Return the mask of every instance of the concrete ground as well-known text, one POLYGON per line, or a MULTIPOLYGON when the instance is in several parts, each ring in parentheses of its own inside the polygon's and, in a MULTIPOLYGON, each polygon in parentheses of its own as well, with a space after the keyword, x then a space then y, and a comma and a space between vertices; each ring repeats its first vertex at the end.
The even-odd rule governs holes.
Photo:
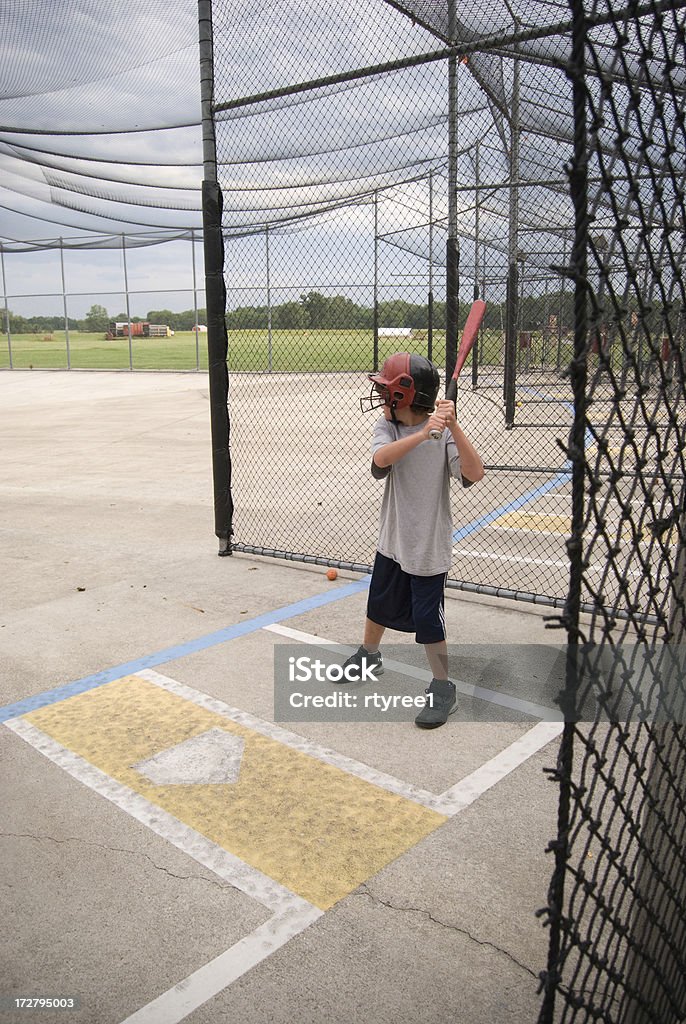
MULTIPOLYGON (((3 457, 0 643, 2 667, 3 861, 5 946, 0 1019, 88 1024, 211 1024, 226 1021, 284 1024, 523 1024, 538 1019, 538 974, 545 967, 547 934, 535 912, 545 904, 553 859, 543 851, 556 830, 557 793, 542 771, 556 762, 558 725, 535 707, 523 673, 520 686, 496 672, 466 679, 455 657, 450 668, 461 692, 461 711, 438 731, 420 731, 410 721, 305 720, 274 721, 274 649, 283 643, 320 656, 328 643, 357 645, 365 608, 366 580, 348 572, 329 583, 323 569, 242 556, 218 558, 213 529, 207 380, 203 374, 36 372, 0 373, 0 428, 3 457), (51 1010, 38 1004, 18 1009, 13 999, 76 999, 77 1006, 51 1010)), ((509 651, 521 645, 560 642, 544 629, 542 609, 448 592, 445 606, 449 636, 509 651)), ((425 665, 411 637, 396 636, 380 693, 408 683, 420 695, 425 665)))

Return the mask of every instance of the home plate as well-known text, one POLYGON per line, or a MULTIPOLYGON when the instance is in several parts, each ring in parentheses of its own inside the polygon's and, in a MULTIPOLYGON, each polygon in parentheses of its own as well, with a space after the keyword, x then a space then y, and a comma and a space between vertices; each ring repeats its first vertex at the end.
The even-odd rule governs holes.
POLYGON ((245 744, 242 738, 231 734, 220 728, 212 728, 205 732, 133 765, 134 769, 156 785, 198 785, 235 783, 238 779, 245 744))

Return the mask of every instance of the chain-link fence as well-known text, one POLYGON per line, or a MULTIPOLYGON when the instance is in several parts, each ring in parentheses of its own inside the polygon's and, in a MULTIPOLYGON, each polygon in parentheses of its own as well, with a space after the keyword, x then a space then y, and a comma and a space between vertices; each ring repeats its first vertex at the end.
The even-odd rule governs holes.
POLYGON ((550 930, 550 959, 542 977, 542 1020, 676 1023, 686 1017, 686 803, 686 760, 680 646, 684 639, 684 171, 684 4, 651 2, 619 6, 596 0, 545 3, 384 2, 260 4, 215 0, 210 13, 215 57, 205 50, 207 226, 221 220, 215 389, 220 407, 224 344, 229 350, 231 457, 218 475, 218 534, 229 548, 360 568, 372 562, 380 494, 369 473, 371 424, 358 411, 366 374, 393 351, 418 351, 450 371, 459 330, 474 295, 487 299, 488 312, 458 395, 458 416, 487 464, 486 480, 455 498, 455 543, 450 585, 555 604, 569 640, 564 732, 556 769, 560 806, 546 924, 550 930))
POLYGON ((204 269, 202 263, 202 234, 191 229, 177 234, 158 232, 79 236, 28 241, 0 239, 0 369, 64 369, 193 370, 206 369, 204 269))
POLYGON ((236 494, 233 528, 235 548, 366 567, 373 558, 380 489, 369 480, 369 422, 359 414, 358 398, 367 388, 365 375, 395 351, 419 351, 451 371, 460 326, 475 294, 487 299, 487 315, 459 398, 460 418, 488 466, 487 481, 472 492, 455 495, 455 550, 449 585, 554 604, 563 602, 566 585, 565 537, 569 527, 569 469, 552 430, 570 421, 570 392, 560 377, 568 363, 574 319, 569 283, 560 269, 569 253, 573 222, 559 146, 571 151, 571 117, 567 79, 557 75, 555 108, 540 114, 540 99, 550 70, 477 51, 451 54, 444 5, 424 5, 422 10, 371 0, 335 10, 316 2, 262 9, 238 3, 214 4, 214 120, 219 181, 222 189, 229 369, 231 376, 233 478, 236 494), (556 140, 544 158, 525 128, 552 133, 556 140), (270 412, 257 426, 238 411, 249 407, 270 412), (266 472, 268 456, 276 441, 282 458, 266 472), (525 86, 541 70, 545 79, 525 86))

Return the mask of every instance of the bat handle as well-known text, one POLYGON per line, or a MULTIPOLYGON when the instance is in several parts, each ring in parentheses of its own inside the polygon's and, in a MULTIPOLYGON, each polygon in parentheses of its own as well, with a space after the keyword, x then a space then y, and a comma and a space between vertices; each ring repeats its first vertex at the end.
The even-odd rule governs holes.
POLYGON ((434 440, 439 440, 442 436, 442 431, 435 429, 431 429, 429 432, 430 439, 434 440))

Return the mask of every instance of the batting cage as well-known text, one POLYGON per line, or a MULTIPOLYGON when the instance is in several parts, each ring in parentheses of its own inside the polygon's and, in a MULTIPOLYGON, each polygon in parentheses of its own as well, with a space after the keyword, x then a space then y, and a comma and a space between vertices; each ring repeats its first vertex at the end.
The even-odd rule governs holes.
POLYGON ((541 916, 550 933, 549 961, 541 976, 541 1021, 679 1022, 686 1017, 686 737, 683 684, 684 602, 684 179, 684 3, 575 1, 567 3, 360 0, 355 3, 206 1, 199 4, 204 115, 204 213, 217 532, 221 548, 365 570, 373 558, 381 488, 370 479, 370 422, 359 409, 371 373, 394 351, 418 351, 451 374, 462 329, 474 298, 485 299, 488 309, 459 383, 458 418, 486 462, 486 478, 478 487, 456 493, 452 587, 542 602, 558 609, 547 623, 566 636, 565 726, 553 778, 560 794, 549 901, 541 916))

